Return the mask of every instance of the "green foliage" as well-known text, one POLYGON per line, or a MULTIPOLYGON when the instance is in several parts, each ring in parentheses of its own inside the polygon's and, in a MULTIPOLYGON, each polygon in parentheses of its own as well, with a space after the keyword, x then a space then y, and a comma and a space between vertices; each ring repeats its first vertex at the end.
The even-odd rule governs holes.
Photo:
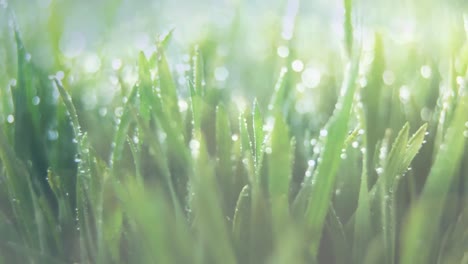
MULTIPOLYGON (((359 7, 350 0, 344 0, 343 43, 345 54, 332 49, 321 75, 297 59, 298 39, 272 40, 272 47, 287 48, 287 56, 279 49, 281 59, 268 55, 263 58, 265 67, 248 74, 249 61, 244 61, 242 33, 249 30, 242 22, 242 4, 238 6, 229 36, 210 33, 200 39, 187 56, 175 56, 171 50, 173 30, 157 39, 152 49, 143 51, 113 71, 102 69, 93 74, 76 70, 60 48, 67 4, 52 0, 47 25, 52 52, 50 69, 32 54, 36 44, 27 35, 22 37, 16 24, 1 29, 0 51, 9 61, 8 67, 0 69, 0 224, 0 263, 387 263, 466 263, 468 243, 468 173, 466 145, 468 134, 467 58, 468 44, 466 36, 459 33, 447 51, 433 52, 416 51, 422 43, 399 46, 382 31, 365 40, 361 31, 359 7), (112 79, 115 85, 112 95, 90 107, 102 79, 112 79), (241 78, 258 80, 265 87, 245 87, 245 97, 235 88, 241 78), (124 81, 132 72, 137 80, 124 81), (173 62, 179 57, 184 57, 181 64, 173 62)), ((112 26, 120 1, 105 1, 110 10, 104 17, 106 26, 112 26)), ((301 13, 291 13, 292 29, 301 24, 301 13)), ((105 51, 97 55, 104 61, 105 51)))

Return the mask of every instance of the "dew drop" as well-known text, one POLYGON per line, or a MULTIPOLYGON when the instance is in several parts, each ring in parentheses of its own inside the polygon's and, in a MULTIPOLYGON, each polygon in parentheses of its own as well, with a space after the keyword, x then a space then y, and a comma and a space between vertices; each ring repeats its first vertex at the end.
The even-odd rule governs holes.
POLYGON ((410 97, 411 95, 410 91, 407 86, 402 86, 399 91, 400 101, 401 99, 402 103, 406 103, 409 102, 410 97))
POLYGON ((189 144, 189 146, 192 152, 192 154, 197 155, 198 155, 198 154, 200 147, 200 142, 198 140, 192 139, 189 144))
POLYGON ((309 160, 308 163, 308 164, 310 167, 314 167, 316 164, 317 163, 313 160, 309 160))
POLYGON ((396 78, 395 79, 395 74, 391 71, 390 70, 386 70, 383 74, 383 80, 385 84, 389 86, 393 84, 394 83, 396 78))
POLYGON ((123 115, 123 107, 117 107, 116 109, 115 107, 114 114, 115 116, 119 118, 123 115))
POLYGON ((432 70, 430 66, 426 65, 422 66, 420 71, 423 78, 428 79, 430 78, 432 74, 432 70))
POLYGON ((464 131, 463 133, 464 137, 468 138, 468 131, 464 131))
POLYGON ((186 112, 188 109, 188 103, 184 100, 179 100, 178 103, 179 108, 181 112, 186 112))
POLYGON ((105 117, 107 114, 107 109, 106 107, 103 107, 99 108, 99 114, 101 117, 105 117))
POLYGON ((321 79, 321 74, 319 70, 314 68, 308 68, 304 70, 301 76, 302 81, 305 86, 309 88, 313 88, 317 87, 320 83, 321 79))
POLYGON ((7 122, 11 124, 12 124, 15 120, 14 116, 11 114, 7 116, 7 122))
POLYGON ((59 134, 57 130, 48 130, 47 132, 47 136, 48 140, 53 141, 57 140, 59 136, 59 134))
POLYGON ((304 63, 300 60, 294 60, 291 65, 293 71, 298 72, 299 72, 303 71, 304 67, 304 63))
POLYGON ((117 71, 118 70, 122 67, 122 61, 120 59, 116 58, 117 59, 113 59, 112 62, 112 66, 113 70, 117 71))
POLYGON ((322 129, 321 131, 320 129, 320 136, 322 137, 326 137, 328 135, 328 131, 326 129, 322 129))
POLYGON ((59 71, 55 74, 55 78, 57 78, 59 80, 63 80, 65 76, 65 75, 63 71, 59 71))
POLYGON ((214 72, 215 78, 218 81, 226 81, 226 80, 229 76, 229 72, 226 67, 217 67, 214 72))
POLYGON ((279 46, 277 49, 277 53, 279 57, 284 58, 288 57, 290 52, 288 47, 284 46, 279 46))
POLYGON ((377 169, 376 167, 376 171, 378 175, 381 175, 383 172, 384 171, 382 167, 378 167, 377 169))
POLYGON ((36 96, 35 95, 32 99, 32 104, 36 106, 39 105, 40 101, 40 97, 36 96))

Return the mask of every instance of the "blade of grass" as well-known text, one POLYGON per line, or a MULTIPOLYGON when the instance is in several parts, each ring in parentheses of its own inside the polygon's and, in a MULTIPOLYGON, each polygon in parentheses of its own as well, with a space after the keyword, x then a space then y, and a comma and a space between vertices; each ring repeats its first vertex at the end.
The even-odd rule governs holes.
POLYGON ((416 264, 428 262, 432 251, 433 240, 437 238, 438 228, 442 215, 444 202, 445 202, 452 182, 455 176, 463 154, 466 139, 463 134, 466 129, 465 124, 468 120, 468 98, 462 90, 454 115, 440 148, 435 161, 432 167, 420 197, 417 203, 410 214, 409 219, 404 229, 403 236, 401 264, 414 263, 416 264))
POLYGON ((310 249, 312 255, 316 256, 321 236, 321 232, 328 209, 339 164, 341 160, 340 156, 347 134, 349 120, 356 87, 356 79, 358 74, 359 62, 359 56, 355 56, 348 68, 347 74, 343 83, 341 95, 338 102, 334 113, 324 130, 327 134, 323 151, 316 171, 313 180, 314 183, 310 194, 310 201, 306 213, 306 224, 312 235, 312 239, 310 249))
POLYGON ((272 208, 272 218, 276 235, 280 234, 284 226, 287 222, 289 214, 288 198, 289 194, 289 189, 292 171, 291 147, 289 137, 289 129, 282 116, 278 113, 275 118, 275 123, 271 135, 271 153, 267 152, 269 170, 268 184, 269 196, 272 208))

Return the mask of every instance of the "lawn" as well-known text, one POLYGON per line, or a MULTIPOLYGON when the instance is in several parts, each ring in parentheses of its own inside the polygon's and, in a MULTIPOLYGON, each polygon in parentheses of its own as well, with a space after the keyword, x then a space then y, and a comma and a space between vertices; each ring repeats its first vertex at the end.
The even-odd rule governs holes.
POLYGON ((367 1, 247 1, 140 1, 109 0, 98 2, 0 0, 0 263, 333 263, 436 264, 468 263, 468 6, 462 1, 397 1, 402 6, 386 1, 376 5, 367 1))

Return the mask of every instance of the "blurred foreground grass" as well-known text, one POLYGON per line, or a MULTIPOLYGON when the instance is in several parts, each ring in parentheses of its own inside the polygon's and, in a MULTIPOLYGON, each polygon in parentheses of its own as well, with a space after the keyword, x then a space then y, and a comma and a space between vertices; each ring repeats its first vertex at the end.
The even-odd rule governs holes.
MULTIPOLYGON (((117 40, 128 41, 124 35, 103 35, 93 51, 82 47, 86 38, 80 33, 66 32, 66 2, 51 1, 38 16, 37 32, 31 31, 18 1, 10 6, 3 0, 1 13, 0 124, 0 263, 428 263, 468 263, 468 159, 465 142, 468 135, 468 95, 466 90, 468 59, 467 22, 458 11, 452 13, 452 20, 441 17, 436 31, 430 32, 424 27, 404 25, 396 34, 387 27, 369 27, 362 5, 346 0, 342 3, 345 11, 338 28, 320 43, 299 29, 308 25, 298 1, 286 1, 283 18, 271 17, 272 29, 254 38, 245 19, 244 6, 238 5, 223 30, 213 28, 196 37, 193 45, 171 41, 178 29, 149 39, 146 33, 136 42, 140 54, 131 49, 116 56, 117 40), (247 46, 254 39, 269 45, 247 46)), ((104 32, 111 32, 121 2, 106 1, 100 4, 104 32)))

